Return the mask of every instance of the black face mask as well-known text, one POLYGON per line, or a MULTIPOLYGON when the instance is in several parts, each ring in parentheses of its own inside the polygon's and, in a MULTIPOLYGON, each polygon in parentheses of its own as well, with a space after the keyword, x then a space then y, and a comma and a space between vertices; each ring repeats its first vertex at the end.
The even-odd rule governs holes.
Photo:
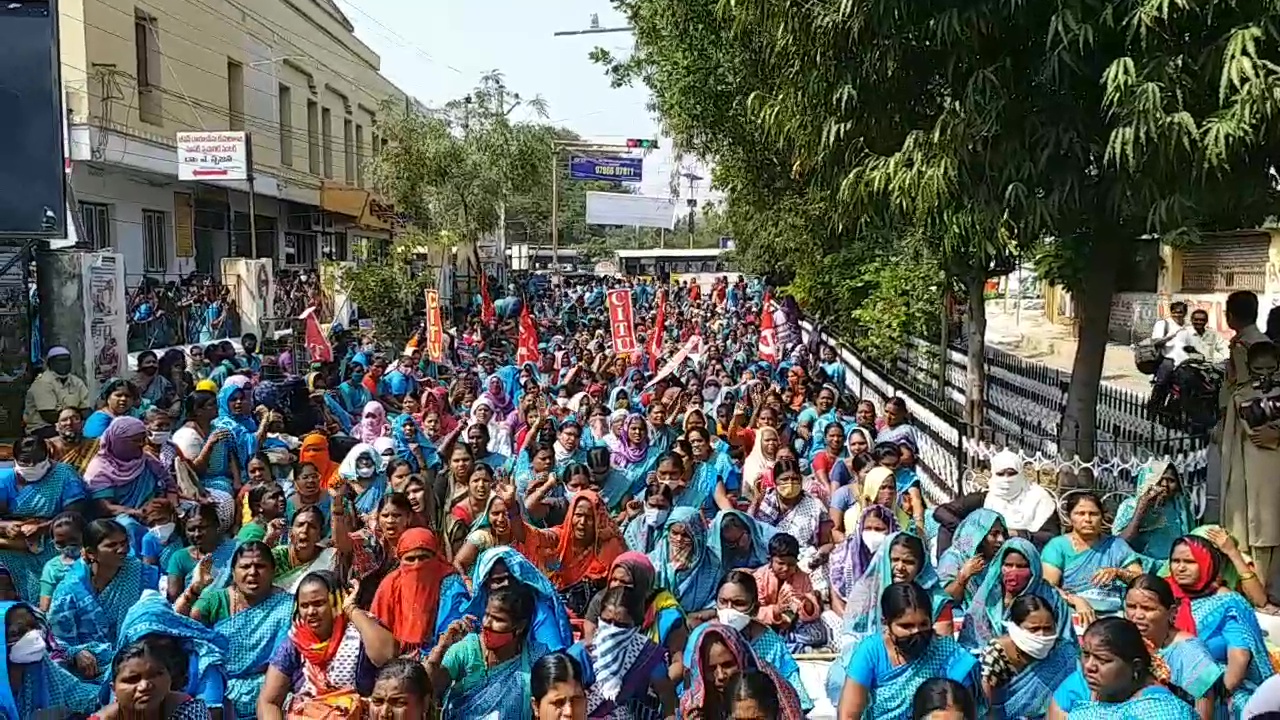
POLYGON ((895 645, 901 654, 908 660, 915 660, 922 656, 927 650, 934 636, 934 630, 928 629, 906 636, 893 636, 895 645))

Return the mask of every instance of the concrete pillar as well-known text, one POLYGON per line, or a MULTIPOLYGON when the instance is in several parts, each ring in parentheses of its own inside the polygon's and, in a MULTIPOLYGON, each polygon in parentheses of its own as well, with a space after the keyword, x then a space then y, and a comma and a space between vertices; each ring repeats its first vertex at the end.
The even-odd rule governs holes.
POLYGON ((37 289, 42 336, 42 346, 45 350, 58 345, 68 348, 73 359, 73 373, 82 378, 87 378, 86 360, 89 349, 85 348, 88 312, 83 290, 81 252, 38 250, 36 254, 37 274, 37 289))

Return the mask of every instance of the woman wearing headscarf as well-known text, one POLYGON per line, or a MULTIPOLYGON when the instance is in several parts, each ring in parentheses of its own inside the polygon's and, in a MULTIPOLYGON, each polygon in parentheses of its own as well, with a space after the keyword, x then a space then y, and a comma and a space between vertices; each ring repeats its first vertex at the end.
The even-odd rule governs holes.
POLYGON ((629 482, 629 489, 620 496, 629 498, 633 497, 643 486, 647 477, 653 470, 659 454, 657 449, 651 446, 647 422, 640 413, 632 413, 625 418, 618 439, 617 447, 610 451, 610 464, 612 468, 624 474, 629 482))
POLYGON ((653 566, 658 569, 658 586, 672 591, 689 617, 691 625, 714 616, 714 604, 717 585, 722 574, 721 560, 707 546, 706 529, 698 511, 684 506, 672 510, 664 527, 664 532, 654 551, 648 555, 653 566))
POLYGON ((84 437, 92 439, 101 437, 113 420, 118 417, 131 416, 138 403, 138 394, 136 389, 129 381, 118 378, 112 378, 103 385, 96 403, 98 409, 84 421, 84 437))
POLYGON ((1223 699, 1228 701, 1230 710, 1221 706, 1215 717, 1241 718, 1245 706, 1262 681, 1274 674, 1263 632, 1251 604, 1239 593, 1224 589, 1220 582, 1225 561, 1221 552, 1208 541, 1196 536, 1186 536, 1174 542, 1169 559, 1170 569, 1169 586, 1178 602, 1174 625, 1179 630, 1198 637, 1204 642, 1214 660, 1225 668, 1222 684, 1224 690, 1223 699))
POLYGON ((320 433, 312 433, 303 438, 299 451, 299 465, 308 464, 314 466, 319 474, 320 490, 326 490, 337 476, 338 464, 333 461, 330 453, 328 437, 320 433))
POLYGON ((990 572, 992 560, 1007 538, 1007 532, 1003 518, 996 512, 980 507, 964 519, 957 531, 951 547, 941 553, 937 569, 938 575, 948 595, 963 606, 968 604, 990 572))
POLYGON ((329 390, 324 375, 318 372, 310 372, 306 377, 306 383, 314 409, 316 424, 323 427, 335 426, 345 432, 351 432, 354 425, 354 421, 350 413, 344 408, 339 400, 337 391, 329 390))
POLYGON ((458 420, 454 415, 449 398, 449 391, 447 387, 440 386, 423 391, 421 400, 423 420, 429 414, 433 412, 437 414, 439 418, 438 432, 440 437, 450 434, 458 424, 458 420))
POLYGON ((358 416, 367 405, 375 399, 371 393, 364 384, 366 365, 353 360, 346 368, 346 380, 338 386, 336 396, 344 410, 352 416, 358 416))
POLYGON ((844 615, 841 611, 854 586, 871 565, 872 559, 882 546, 889 535, 898 533, 901 529, 897 519, 891 511, 878 504, 872 504, 862 511, 858 521, 842 542, 838 543, 831 552, 828 577, 830 582, 832 610, 838 615, 844 615))
MULTIPOLYGON (((174 646, 187 657, 187 686, 174 689, 200 699, 211 709, 222 711, 225 718, 228 713, 224 710, 226 677, 224 661, 228 650, 226 640, 195 620, 177 613, 160 593, 147 591, 143 593, 139 601, 126 612, 116 643, 116 651, 146 639, 174 646)), ((103 686, 105 700, 110 700, 110 687, 103 686)))
POLYGON ((768 426, 762 426, 756 430, 756 437, 750 453, 744 461, 743 470, 743 489, 745 495, 750 501, 763 494, 764 488, 772 482, 772 468, 777 459, 776 453, 780 445, 780 436, 777 430, 768 426))
POLYGON ((558 530, 558 544, 553 558, 548 559, 548 566, 553 571, 550 577, 568 608, 581 617, 591 599, 605 585, 612 562, 627 549, 604 503, 595 491, 583 490, 570 500, 564 521, 558 530))
POLYGON ((991 474, 986 490, 971 493, 934 509, 934 517, 940 525, 938 532, 938 545, 940 553, 950 546, 953 534, 964 520, 977 509, 983 508, 996 512, 1003 518, 1010 536, 1029 538, 1039 549, 1062 531, 1056 501, 1049 492, 1026 476, 1023 460, 1018 454, 1008 450, 1002 450, 991 457, 991 474))
POLYGON ((471 597, 462 598, 462 602, 443 596, 436 624, 437 635, 451 623, 467 615, 482 617, 489 597, 493 592, 517 583, 527 586, 534 594, 534 607, 530 627, 530 637, 549 651, 562 650, 573 644, 573 634, 568 614, 558 593, 547 576, 512 547, 496 547, 482 552, 470 574, 471 597))
POLYGON ((1140 469, 1136 477, 1137 491, 1135 496, 1125 499, 1118 508, 1112 525, 1114 534, 1128 542, 1133 550, 1147 557, 1162 559, 1166 557, 1176 540, 1191 532, 1195 525, 1191 505, 1176 467, 1166 460, 1152 460, 1140 469))
POLYGON ((681 696, 681 716, 686 717, 721 718, 728 717, 730 699, 726 693, 730 681, 735 677, 751 672, 764 673, 777 689, 778 720, 801 720, 804 716, 799 697, 794 687, 781 676, 775 668, 760 660, 742 635, 731 627, 717 622, 710 622, 697 627, 691 634, 684 653, 684 662, 689 677, 687 685, 681 696), (713 666, 711 659, 713 655, 729 661, 713 666))
POLYGON ((469 426, 478 424, 486 427, 489 434, 489 442, 486 451, 508 456, 512 455, 511 435, 507 427, 498 420, 499 416, 494 408, 492 400, 486 395, 478 398, 472 403, 469 426))
POLYGON ((990 562, 991 569, 968 605, 965 622, 961 630, 959 640, 966 647, 976 649, 985 646, 991 639, 1004 634, 1010 606, 1019 597, 1030 594, 1038 597, 1051 606, 1057 626, 1057 635, 1064 640, 1074 643, 1076 638, 1072 620, 1072 611, 1058 590, 1044 580, 1042 559, 1039 552, 1031 542, 1023 538, 1014 537, 1007 540, 990 562))
POLYGON ((234 451, 233 461, 242 472, 246 470, 248 462, 257 452, 268 431, 269 423, 265 422, 260 425, 252 414, 250 395, 248 390, 231 383, 229 378, 229 383, 219 391, 218 398, 219 413, 210 426, 214 431, 225 430, 231 435, 231 447, 234 451))
POLYGON ((499 418, 504 418, 515 408, 511 396, 507 390, 507 385, 497 373, 489 377, 485 383, 485 390, 478 399, 484 398, 494 415, 499 418))
POLYGON ((146 454, 143 448, 148 433, 142 421, 129 417, 120 417, 113 420, 101 439, 99 453, 90 463, 85 476, 85 483, 90 499, 99 504, 103 515, 112 516, 126 528, 134 551, 140 555, 142 538, 146 532, 144 507, 156 497, 166 478, 165 470, 159 461, 146 454))
POLYGON ((351 494, 347 499, 353 504, 356 511, 362 517, 374 512, 388 488, 387 477, 381 467, 381 457, 371 444, 361 443, 351 449, 338 467, 337 474, 344 482, 351 494))
POLYGON ((390 431, 399 458, 409 463, 414 473, 421 473, 431 469, 439 469, 442 464, 434 444, 426 436, 418 422, 410 414, 400 414, 392 422, 390 431))
MULTIPOLYGON (((688 628, 679 602, 671 592, 656 585, 656 572, 650 560, 643 554, 629 551, 618 556, 614 561, 608 575, 608 587, 624 586, 633 588, 646 601, 643 621, 640 626, 650 639, 667 650, 671 658, 669 673, 672 680, 683 681, 683 666, 681 660, 688 634, 688 628)), ((599 621, 604 589, 593 597, 584 615, 583 637, 588 640, 593 638, 599 621)))
POLYGON ((434 533, 424 528, 409 528, 398 540, 396 550, 399 563, 380 583, 370 609, 373 615, 390 628, 402 652, 419 649, 434 638, 439 603, 445 578, 454 573, 454 569, 440 555, 439 543, 434 533))
POLYGON ((709 527, 707 543, 712 552, 720 559, 724 571, 742 568, 752 570, 768 563, 768 544, 777 531, 770 526, 757 522, 745 513, 737 510, 723 510, 718 512, 709 527))
POLYGON ((352 430, 352 436, 362 443, 371 443, 378 438, 387 435, 389 430, 386 411, 382 404, 377 401, 371 401, 364 406, 361 419, 352 430))

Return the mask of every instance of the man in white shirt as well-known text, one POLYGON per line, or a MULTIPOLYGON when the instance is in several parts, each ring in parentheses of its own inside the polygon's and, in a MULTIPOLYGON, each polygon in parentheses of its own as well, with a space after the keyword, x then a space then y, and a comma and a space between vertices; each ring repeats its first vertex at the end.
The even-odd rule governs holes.
POLYGON ((1222 363, 1229 357, 1229 347, 1227 341, 1215 331, 1208 328, 1209 317, 1207 311, 1198 308, 1190 314, 1190 326, 1183 329, 1177 338, 1170 342, 1183 356, 1183 360, 1176 360, 1175 364, 1179 364, 1189 357, 1188 347, 1191 352, 1198 353, 1205 361, 1215 364, 1222 363))
POLYGON ((1156 322, 1151 335, 1154 347, 1162 353, 1163 357, 1156 370, 1151 401, 1153 407, 1161 409, 1168 394, 1171 376, 1175 366, 1187 358, 1185 350, 1175 339, 1182 333, 1187 313, 1186 302, 1176 301, 1170 304, 1169 317, 1156 322))

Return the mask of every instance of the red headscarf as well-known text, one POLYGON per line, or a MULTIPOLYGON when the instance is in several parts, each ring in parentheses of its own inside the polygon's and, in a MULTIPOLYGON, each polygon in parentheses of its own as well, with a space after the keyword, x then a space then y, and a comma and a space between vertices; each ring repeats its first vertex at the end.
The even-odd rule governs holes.
POLYGON ((325 693, 332 689, 328 679, 328 668, 342 642, 346 629, 347 617, 343 611, 344 593, 340 586, 330 585, 327 578, 328 601, 333 617, 332 631, 327 639, 320 639, 312 629, 301 621, 297 613, 295 599, 295 617, 289 636, 304 661, 304 673, 316 688, 318 692, 325 693))
POLYGON ((320 473, 320 485, 322 490, 327 490, 332 479, 337 474, 338 464, 333 461, 330 455, 328 439, 325 435, 318 433, 313 433, 306 436, 302 441, 299 451, 299 462, 313 464, 320 473))
POLYGON ((1191 600, 1209 595, 1217 591, 1221 567, 1221 556, 1204 540, 1195 536, 1185 536, 1173 544, 1175 549, 1180 545, 1186 546, 1201 571, 1194 587, 1184 588, 1171 576, 1167 579, 1171 590, 1178 602, 1178 606, 1174 624, 1176 629, 1195 635, 1198 629, 1191 608, 1191 600))
MULTIPOLYGON (((372 614, 390 628, 396 640, 405 647, 417 647, 430 640, 434 632, 440 595, 444 578, 453 573, 453 568, 438 555, 434 558, 411 568, 401 564, 384 578, 377 591, 370 609, 372 614)), ((437 536, 425 528, 409 528, 400 537, 396 547, 397 556, 401 558, 415 550, 439 551, 437 536)))
POLYGON ((565 518, 559 530, 559 543, 555 552, 559 560, 559 568, 551 578, 558 589, 565 589, 585 579, 600 580, 607 578, 611 571, 614 560, 626 550, 603 501, 595 491, 585 490, 578 493, 567 509, 565 518), (579 552, 574 549, 573 517, 575 508, 583 502, 589 503, 595 517, 595 538, 591 552, 579 552))

